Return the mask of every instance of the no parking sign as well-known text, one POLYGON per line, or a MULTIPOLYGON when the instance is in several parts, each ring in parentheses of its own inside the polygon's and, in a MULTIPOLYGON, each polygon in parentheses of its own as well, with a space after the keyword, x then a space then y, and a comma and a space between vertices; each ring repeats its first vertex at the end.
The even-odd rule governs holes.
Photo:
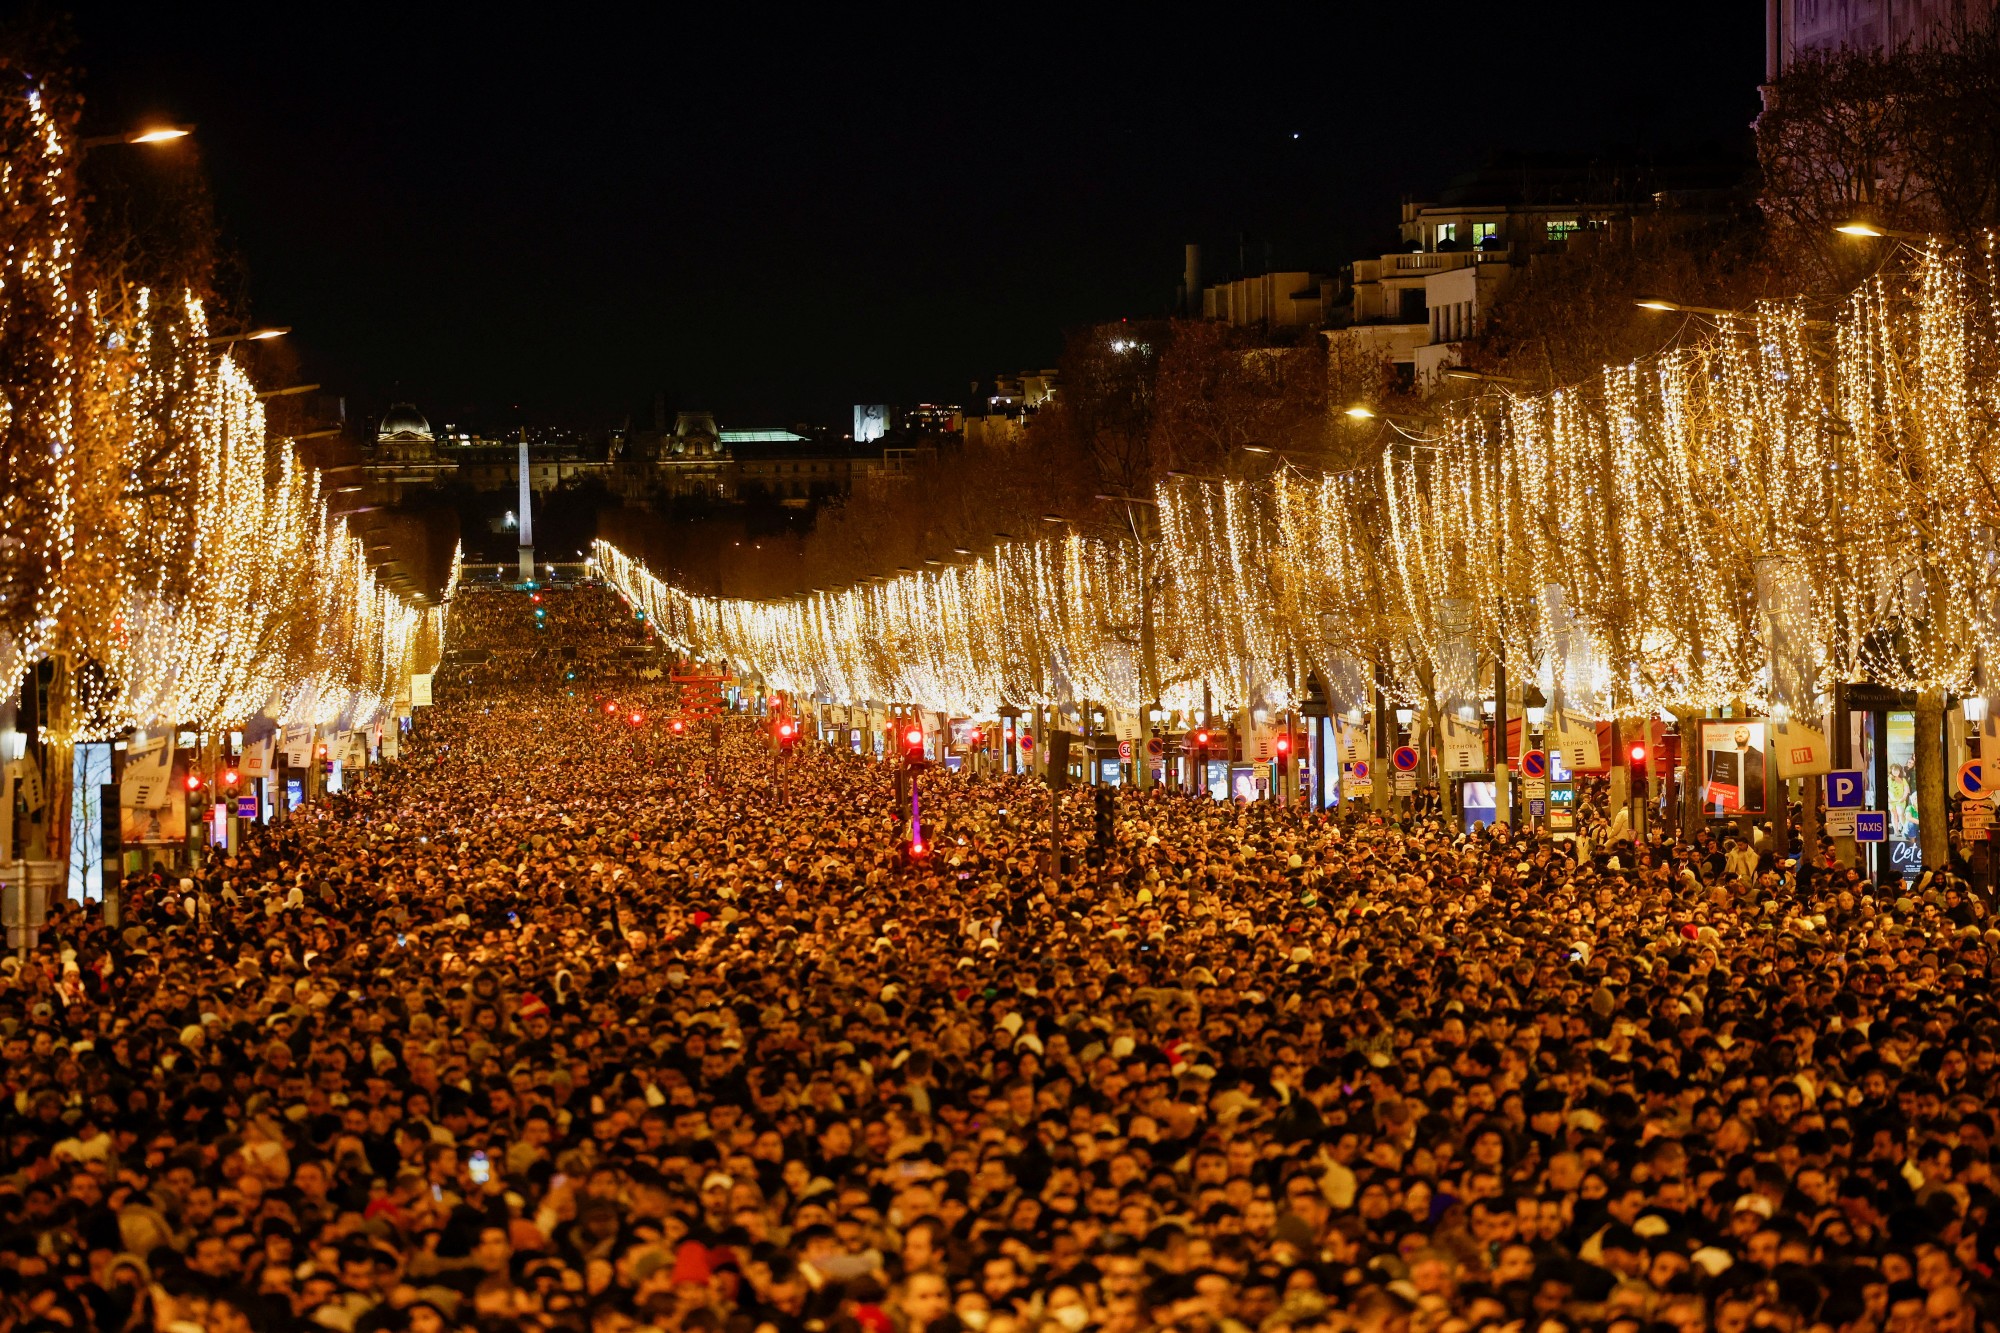
POLYGON ((1957 787, 1960 795, 1968 799, 1977 799, 1982 796, 1983 790, 1981 760, 1973 759, 1961 765, 1957 774, 1957 787))
POLYGON ((1393 766, 1400 772, 1411 772, 1415 770, 1418 764, 1418 753, 1412 746, 1405 745, 1397 748, 1392 755, 1393 766))

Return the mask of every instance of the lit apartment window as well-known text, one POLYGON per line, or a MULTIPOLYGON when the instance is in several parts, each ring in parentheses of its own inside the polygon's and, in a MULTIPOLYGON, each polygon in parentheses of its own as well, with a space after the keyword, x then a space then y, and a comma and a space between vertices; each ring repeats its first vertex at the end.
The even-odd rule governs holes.
POLYGON ((1472 242, 1475 249, 1482 248, 1485 242, 1498 236, 1498 224, 1494 222, 1474 222, 1471 227, 1472 235, 1472 242))
POLYGON ((1564 241, 1577 229, 1577 221, 1573 218, 1566 219, 1549 219, 1546 223, 1546 236, 1549 241, 1564 241))
POLYGON ((1435 244, 1440 245, 1450 242, 1455 242, 1458 237, 1458 223, 1437 223, 1435 230, 1435 244))

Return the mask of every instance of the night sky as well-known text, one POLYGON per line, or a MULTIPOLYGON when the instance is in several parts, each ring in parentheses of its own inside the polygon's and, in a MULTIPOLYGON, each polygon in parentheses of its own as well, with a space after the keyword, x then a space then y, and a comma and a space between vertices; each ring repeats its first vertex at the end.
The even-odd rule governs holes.
POLYGON ((153 2, 78 9, 90 133, 123 128, 148 114, 195 122, 226 238, 246 262, 258 319, 294 325, 305 373, 368 411, 392 395, 413 398, 434 421, 534 419, 608 425, 665 393, 677 407, 712 407, 734 424, 837 419, 853 401, 963 400, 970 379, 1053 362, 1065 330, 1096 319, 1158 315, 1172 298, 1187 240, 1205 243, 1211 279, 1237 263, 1323 269, 1388 245, 1399 196, 1434 192, 1495 152, 1741 146, 1757 104, 1763 4, 1750 0, 1594 5, 1365 4, 1358 0, 1290 9, 1141 7, 1051 9, 537 5, 532 7, 164 5, 153 2))

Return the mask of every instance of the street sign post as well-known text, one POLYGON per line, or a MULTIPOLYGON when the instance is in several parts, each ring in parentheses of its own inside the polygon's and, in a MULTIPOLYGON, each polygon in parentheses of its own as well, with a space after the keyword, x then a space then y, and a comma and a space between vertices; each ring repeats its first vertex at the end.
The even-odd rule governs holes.
POLYGON ((1392 755, 1392 764, 1399 773, 1412 773, 1418 767, 1419 757, 1417 751, 1411 746, 1405 745, 1397 748, 1392 755))
POLYGON ((1862 806, 1864 797, 1863 776, 1859 770, 1834 770, 1827 774, 1825 780, 1826 806, 1830 809, 1858 809, 1862 806))
POLYGON ((1855 832, 1857 811, 1850 808, 1830 808, 1823 812, 1825 835, 1831 838, 1854 838, 1855 832))
POLYGON ((1981 760, 1974 758, 1962 764, 1957 772, 1957 787, 1960 795, 1970 800, 1979 799, 1983 794, 1983 788, 1981 760))
POLYGON ((1887 838, 1887 817, 1885 811, 1868 811, 1864 810, 1855 812, 1855 837, 1858 842, 1885 842, 1887 838))
POLYGON ((1524 777, 1531 780, 1546 779, 1548 772, 1548 761, 1544 751, 1537 749, 1525 751, 1521 758, 1521 771, 1524 777))

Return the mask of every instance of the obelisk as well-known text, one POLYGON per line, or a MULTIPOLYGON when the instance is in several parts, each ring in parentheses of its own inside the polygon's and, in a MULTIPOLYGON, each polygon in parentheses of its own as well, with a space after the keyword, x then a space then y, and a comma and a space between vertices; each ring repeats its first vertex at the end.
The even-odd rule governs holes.
POLYGON ((519 487, 518 551, 520 581, 525 583, 534 581, 534 552, 531 511, 532 495, 529 448, 525 428, 520 436, 518 457, 519 487))

